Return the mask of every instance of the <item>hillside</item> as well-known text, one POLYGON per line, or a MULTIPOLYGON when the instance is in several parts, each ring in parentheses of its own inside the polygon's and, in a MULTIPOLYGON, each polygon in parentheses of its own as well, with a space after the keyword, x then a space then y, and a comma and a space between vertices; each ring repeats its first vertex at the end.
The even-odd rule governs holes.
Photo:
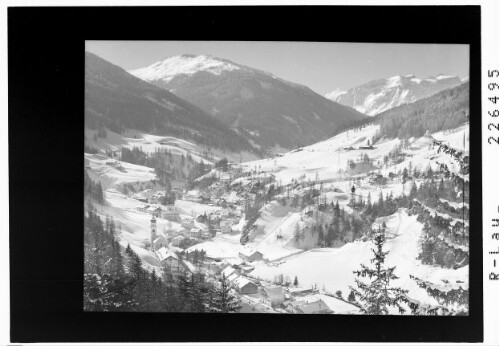
POLYGON ((247 140, 207 113, 197 107, 165 90, 143 81, 131 75, 121 68, 110 63, 93 54, 87 52, 85 62, 85 125, 91 129, 107 128, 119 134, 127 129, 141 130, 148 133, 166 136, 171 136, 196 142, 210 148, 217 148, 235 152, 248 151, 256 151, 247 140))
POLYGON ((353 108, 367 115, 373 116, 403 104, 408 104, 435 94, 443 90, 457 86, 463 82, 459 77, 441 75, 429 77, 426 79, 420 79, 413 75, 399 75, 388 78, 374 80, 345 91, 337 89, 325 95, 328 99, 353 108))
POLYGON ((423 136, 427 131, 431 133, 455 128, 467 122, 469 115, 469 82, 466 82, 456 87, 442 91, 437 94, 410 104, 401 106, 391 109, 376 116, 376 120, 380 125, 379 137, 386 136, 390 138, 406 138, 423 136))
POLYGON ((330 101, 306 87, 280 79, 272 74, 219 58, 207 56, 182 55, 171 57, 140 69, 130 71, 131 74, 164 88, 205 110, 227 125, 235 129, 256 144, 265 148, 293 148, 313 143, 331 136, 354 122, 364 119, 364 115, 350 108, 330 101))

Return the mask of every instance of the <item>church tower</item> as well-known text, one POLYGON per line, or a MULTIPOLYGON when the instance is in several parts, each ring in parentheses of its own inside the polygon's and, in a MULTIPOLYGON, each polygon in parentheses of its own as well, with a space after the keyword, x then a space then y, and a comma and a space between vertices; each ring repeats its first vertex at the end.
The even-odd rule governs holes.
POLYGON ((153 243, 157 236, 156 235, 156 219, 153 213, 151 221, 151 229, 150 238, 151 236, 150 247, 151 251, 155 251, 154 247, 154 243, 153 243))

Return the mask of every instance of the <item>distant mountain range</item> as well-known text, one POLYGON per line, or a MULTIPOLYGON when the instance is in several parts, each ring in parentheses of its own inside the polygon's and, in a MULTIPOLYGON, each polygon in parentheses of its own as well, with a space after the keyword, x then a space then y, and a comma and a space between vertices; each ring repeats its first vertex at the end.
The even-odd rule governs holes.
POLYGON ((411 74, 403 76, 399 75, 384 79, 377 79, 345 91, 337 89, 325 95, 325 97, 333 101, 355 109, 367 115, 373 116, 380 113, 403 104, 408 104, 435 94, 443 90, 457 86, 467 80, 467 78, 462 80, 459 77, 440 75, 423 79, 418 78, 414 75, 411 74))
POLYGON ((353 109, 331 101, 313 91, 307 87, 284 80, 269 73, 223 59, 202 55, 183 55, 170 57, 146 67, 129 71, 134 76, 168 90, 209 113, 214 117, 244 136, 254 145, 259 148, 292 148, 313 143, 326 138, 353 124, 366 118, 366 116, 353 109))
POLYGON ((255 151, 254 147, 242 136, 198 107, 161 88, 146 82, 129 74, 123 69, 87 51, 85 59, 85 125, 91 129, 105 127, 115 132, 120 133, 127 129, 141 130, 148 133, 175 137, 193 141, 211 148, 218 148, 234 152, 249 151, 255 151))

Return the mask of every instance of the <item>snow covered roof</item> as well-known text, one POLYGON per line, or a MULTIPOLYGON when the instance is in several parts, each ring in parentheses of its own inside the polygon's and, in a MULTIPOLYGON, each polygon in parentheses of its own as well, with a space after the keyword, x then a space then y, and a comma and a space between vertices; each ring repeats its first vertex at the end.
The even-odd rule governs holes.
POLYGON ((331 311, 328 306, 325 302, 321 300, 318 300, 313 302, 299 305, 298 308, 300 310, 304 313, 306 314, 310 314, 320 312, 326 310, 327 310, 331 311))
POLYGON ((187 261, 183 260, 185 261, 182 261, 182 262, 188 270, 192 273, 194 273, 196 270, 196 268, 191 262, 187 261))
POLYGON ((146 208, 148 209, 146 210, 151 211, 155 211, 159 209, 160 210, 161 210, 163 209, 159 206, 155 205, 152 205, 146 208))
POLYGON ((174 236, 173 240, 182 240, 186 238, 186 237, 182 235, 179 235, 175 237, 174 236))
POLYGON ((239 277, 235 279, 234 278, 234 283, 238 288, 242 288, 248 284, 251 284, 256 285, 256 284, 244 277, 239 277))
POLYGON ((251 248, 243 248, 238 252, 241 254, 247 257, 248 257, 256 253, 258 253, 262 254, 262 253, 251 248))
POLYGON ((166 242, 166 240, 164 236, 160 234, 160 235, 157 236, 156 239, 154 239, 153 243, 166 242))
POLYGON ((240 277, 240 274, 237 272, 233 272, 232 274, 227 277, 227 279, 229 282, 233 282, 234 281, 239 277, 240 277))
POLYGON ((236 272, 236 269, 230 266, 228 267, 223 270, 222 270, 221 274, 225 275, 225 277, 228 277, 235 272, 236 272))
POLYGON ((178 260, 179 259, 176 253, 168 248, 163 247, 161 248, 155 252, 159 260, 162 261, 170 257, 178 260))
POLYGON ((289 290, 290 293, 294 294, 306 292, 312 291, 312 289, 311 288, 295 287, 290 287, 289 290))

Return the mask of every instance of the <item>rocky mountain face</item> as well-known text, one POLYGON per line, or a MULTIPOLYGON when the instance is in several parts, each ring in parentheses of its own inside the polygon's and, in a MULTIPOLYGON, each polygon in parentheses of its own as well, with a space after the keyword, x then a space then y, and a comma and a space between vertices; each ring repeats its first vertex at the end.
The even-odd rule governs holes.
POLYGON ((326 138, 351 125, 366 118, 366 116, 353 109, 331 101, 304 86, 287 81, 265 72, 226 60, 210 56, 182 55, 168 58, 146 67, 128 72, 133 75, 167 90, 203 109, 247 138, 256 148, 292 148, 313 143, 326 138))
POLYGON ((410 74, 405 76, 399 75, 385 79, 377 79, 345 91, 337 89, 325 95, 325 97, 331 100, 355 109, 367 115, 373 116, 380 113, 403 104, 408 104, 435 94, 443 90, 457 86, 465 81, 455 76, 451 76, 439 75, 435 77, 431 76, 426 79, 422 79, 418 78, 414 75, 410 74))

